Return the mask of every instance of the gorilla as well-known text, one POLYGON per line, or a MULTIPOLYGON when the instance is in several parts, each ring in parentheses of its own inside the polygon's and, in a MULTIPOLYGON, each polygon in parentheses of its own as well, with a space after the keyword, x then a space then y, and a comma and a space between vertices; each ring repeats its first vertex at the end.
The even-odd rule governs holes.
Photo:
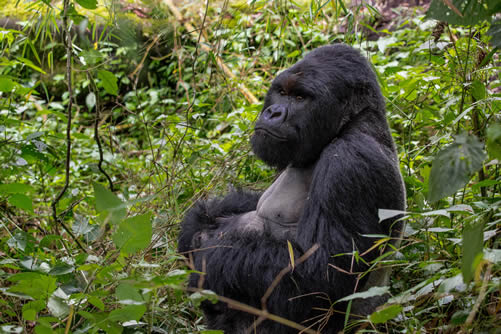
MULTIPOLYGON (((268 312, 327 333, 342 329, 347 303, 334 303, 339 299, 352 293, 387 284, 388 270, 380 269, 363 275, 384 250, 374 247, 379 235, 386 235, 398 239, 402 229, 396 217, 379 222, 378 209, 405 210, 405 192, 395 148, 385 116, 385 104, 375 75, 367 61, 354 49, 341 43, 316 48, 294 65, 280 73, 272 82, 251 138, 252 149, 256 156, 280 172, 273 184, 262 193, 234 190, 224 197, 198 201, 186 214, 178 241, 178 251, 191 257, 197 273, 191 273, 189 287, 202 287, 218 294, 261 309, 261 300, 280 272, 314 246, 318 246, 303 262, 292 267, 273 288, 264 305, 268 312)), ((223 330, 227 333, 244 333, 254 324, 256 333, 297 333, 297 330, 270 320, 255 323, 256 317, 221 302, 214 304, 205 300, 202 305, 209 328, 223 330)), ((368 315, 385 300, 385 296, 362 300, 352 305, 351 314, 368 315)))

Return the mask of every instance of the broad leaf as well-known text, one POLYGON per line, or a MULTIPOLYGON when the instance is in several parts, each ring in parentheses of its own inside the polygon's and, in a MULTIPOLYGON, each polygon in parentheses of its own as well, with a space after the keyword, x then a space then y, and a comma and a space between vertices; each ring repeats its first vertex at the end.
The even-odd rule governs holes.
POLYGON ((45 302, 42 300, 34 300, 36 301, 31 301, 22 306, 22 318, 28 321, 35 321, 36 319, 36 314, 44 309, 45 309, 45 302))
POLYGON ((381 222, 387 219, 393 218, 398 216, 402 216, 406 214, 407 212, 405 211, 397 210, 383 209, 379 209, 378 212, 379 222, 381 222))
POLYGON ((101 80, 103 87, 107 93, 111 94, 116 96, 118 92, 117 78, 116 77, 113 73, 105 70, 99 70, 98 73, 98 78, 101 80))
POLYGON ((384 323, 394 318, 402 312, 403 308, 402 306, 398 304, 394 304, 384 308, 384 309, 376 311, 370 315, 370 321, 376 324, 383 323, 384 323))
POLYGON ((92 10, 97 8, 97 0, 76 0, 77 3, 81 6, 87 9, 88 9, 92 10))
POLYGON ((490 41, 490 43, 494 46, 498 48, 501 48, 501 19, 497 19, 492 25, 488 31, 487 34, 492 37, 490 41))
POLYGON ((490 156, 501 161, 501 123, 497 123, 490 126, 487 130, 487 150, 490 156))
POLYGON ((23 194, 31 191, 35 189, 31 185, 20 183, 9 183, 7 184, 0 184, 0 194, 8 194, 23 193, 23 194))
POLYGON ((15 83, 14 81, 13 81, 9 78, 2 76, 0 76, 0 92, 8 93, 12 91, 14 89, 15 83))
POLYGON ((96 104, 96 97, 94 93, 92 92, 91 92, 86 96, 86 100, 85 100, 87 108, 90 110, 92 110, 96 104))
POLYGON ((485 98, 486 94, 486 89, 484 84, 478 80, 475 80, 471 85, 471 92, 473 97, 477 100, 481 100, 485 98))
POLYGON ((116 224, 126 217, 126 213, 125 204, 114 194, 110 191, 101 185, 97 183, 93 183, 94 188, 94 192, 96 200, 96 208, 97 212, 104 214, 106 219, 110 219, 111 223, 116 224))
POLYGON ((115 291, 115 295, 119 301, 123 304, 143 304, 144 302, 142 295, 139 292, 137 288, 130 284, 123 283, 118 286, 117 287, 115 291))
POLYGON ((354 293, 350 295, 340 299, 338 302, 347 301, 360 298, 364 299, 373 297, 377 296, 381 296, 388 293, 389 291, 389 287, 380 287, 374 286, 376 287, 372 287, 368 290, 367 291, 354 293))
POLYGON ((52 276, 48 276, 36 273, 21 273, 19 274, 15 274, 8 278, 9 281, 16 282, 16 285, 10 287, 8 291, 20 293, 27 295, 35 299, 44 299, 48 298, 57 287, 56 282, 56 278, 52 276))
POLYGON ((134 253, 144 249, 150 244, 152 235, 151 214, 144 214, 128 218, 119 224, 118 228, 113 235, 112 238, 116 246, 124 252, 128 254, 134 253))
POLYGON ((463 187, 470 179, 471 175, 477 171, 482 167, 482 163, 486 156, 483 150, 482 143, 480 143, 476 137, 465 134, 461 134, 456 137, 456 141, 439 152, 433 161, 432 168, 430 174, 428 198, 432 203, 446 196, 452 195, 459 189, 463 187))
POLYGON ((88 302, 98 308, 99 310, 104 311, 105 307, 104 303, 98 298, 94 296, 88 296, 88 302))
POLYGON ((473 25, 484 20, 490 21, 496 6, 499 0, 481 0, 483 1, 475 0, 432 0, 429 8, 426 14, 426 17, 456 25, 473 25))
POLYGON ((9 204, 10 204, 20 209, 33 213, 33 207, 31 198, 23 194, 15 194, 11 196, 8 199, 9 204))
POLYGON ((74 267, 65 263, 61 263, 59 264, 58 264, 51 269, 48 274, 51 275, 55 276, 62 275, 73 272, 75 269, 74 267))
POLYGON ((142 305, 129 305, 119 309, 117 309, 113 311, 109 314, 109 320, 115 321, 119 321, 123 322, 132 320, 139 321, 143 315, 146 311, 146 306, 142 305))
POLYGON ((463 235, 463 250, 462 269, 463 279, 465 283, 470 282, 474 275, 476 267, 478 263, 476 262, 477 256, 481 256, 482 252, 483 244, 483 231, 484 223, 476 223, 476 224, 467 226, 464 228, 463 235))

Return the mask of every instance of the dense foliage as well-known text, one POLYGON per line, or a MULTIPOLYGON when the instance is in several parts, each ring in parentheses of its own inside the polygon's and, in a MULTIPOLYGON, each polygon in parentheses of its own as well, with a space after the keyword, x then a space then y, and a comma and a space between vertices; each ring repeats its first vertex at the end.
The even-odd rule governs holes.
MULTIPOLYGON (((184 213, 199 197, 226 191, 229 186, 264 189, 275 174, 251 154, 248 139, 263 96, 274 74, 299 60, 306 51, 331 42, 345 42, 361 50, 373 63, 381 84, 407 190, 406 232, 400 247, 372 264, 394 267, 389 304, 365 319, 346 318, 346 327, 373 332, 493 332, 501 326, 501 250, 498 236, 501 223, 501 80, 500 69, 501 26, 492 19, 501 9, 496 0, 432 1, 428 13, 421 7, 397 7, 382 13, 366 2, 280 2, 255 1, 237 4, 188 2, 183 8, 184 19, 174 15, 171 1, 152 1, 105 4, 94 0, 67 0, 63 2, 37 1, 17 4, 19 17, 8 17, 0 23, 0 49, 0 333, 47 333, 120 332, 192 333, 204 330, 197 304, 210 293, 185 294, 184 283, 189 271, 175 250, 179 223, 184 213)), ((375 289, 363 295, 351 295, 347 300, 383 293, 386 289, 375 289)), ((400 213, 381 209, 381 219, 400 213)), ((379 248, 388 238, 380 235, 374 245, 379 248)))

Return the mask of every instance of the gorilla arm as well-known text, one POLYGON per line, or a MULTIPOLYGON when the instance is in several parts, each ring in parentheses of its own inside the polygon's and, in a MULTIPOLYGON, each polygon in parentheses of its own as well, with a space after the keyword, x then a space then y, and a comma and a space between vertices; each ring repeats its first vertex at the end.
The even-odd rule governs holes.
POLYGON ((230 192, 224 199, 218 198, 211 200, 200 200, 189 210, 184 219, 178 241, 178 250, 182 253, 190 251, 201 246, 197 243, 197 239, 203 239, 203 233, 208 234, 216 231, 221 222, 218 218, 236 214, 240 214, 251 211, 256 210, 257 204, 261 194, 252 192, 239 191, 230 192))

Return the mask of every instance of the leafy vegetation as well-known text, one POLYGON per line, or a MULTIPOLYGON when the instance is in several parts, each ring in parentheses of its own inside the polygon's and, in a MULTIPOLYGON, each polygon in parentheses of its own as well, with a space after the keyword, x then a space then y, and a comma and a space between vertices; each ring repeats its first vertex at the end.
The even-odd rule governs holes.
MULTIPOLYGON (((345 42, 358 48, 372 61, 387 101, 388 117, 398 149, 408 197, 405 237, 399 247, 373 264, 394 267, 390 303, 365 319, 347 317, 346 328, 369 332, 494 332, 501 327, 500 300, 501 247, 498 236, 501 223, 501 122, 500 27, 493 19, 501 10, 498 2, 469 0, 433 1, 427 14, 421 7, 398 7, 390 11, 393 20, 389 25, 380 14, 381 8, 361 1, 301 2, 189 3, 182 7, 185 20, 174 14, 171 1, 151 1, 104 4, 95 0, 68 0, 52 2, 42 0, 3 6, 4 14, 21 13, 2 22, 0 37, 0 333, 63 333, 104 332, 195 333, 205 331, 197 305, 208 294, 198 293, 188 296, 183 287, 189 273, 176 250, 177 229, 184 212, 200 197, 225 192, 229 185, 263 189, 275 174, 252 155, 247 141, 264 94, 275 73, 299 60, 306 51, 331 42, 345 42)), ((387 292, 375 289, 363 295, 350 295, 346 300, 387 292)), ((400 213, 380 210, 381 218, 400 213)))

